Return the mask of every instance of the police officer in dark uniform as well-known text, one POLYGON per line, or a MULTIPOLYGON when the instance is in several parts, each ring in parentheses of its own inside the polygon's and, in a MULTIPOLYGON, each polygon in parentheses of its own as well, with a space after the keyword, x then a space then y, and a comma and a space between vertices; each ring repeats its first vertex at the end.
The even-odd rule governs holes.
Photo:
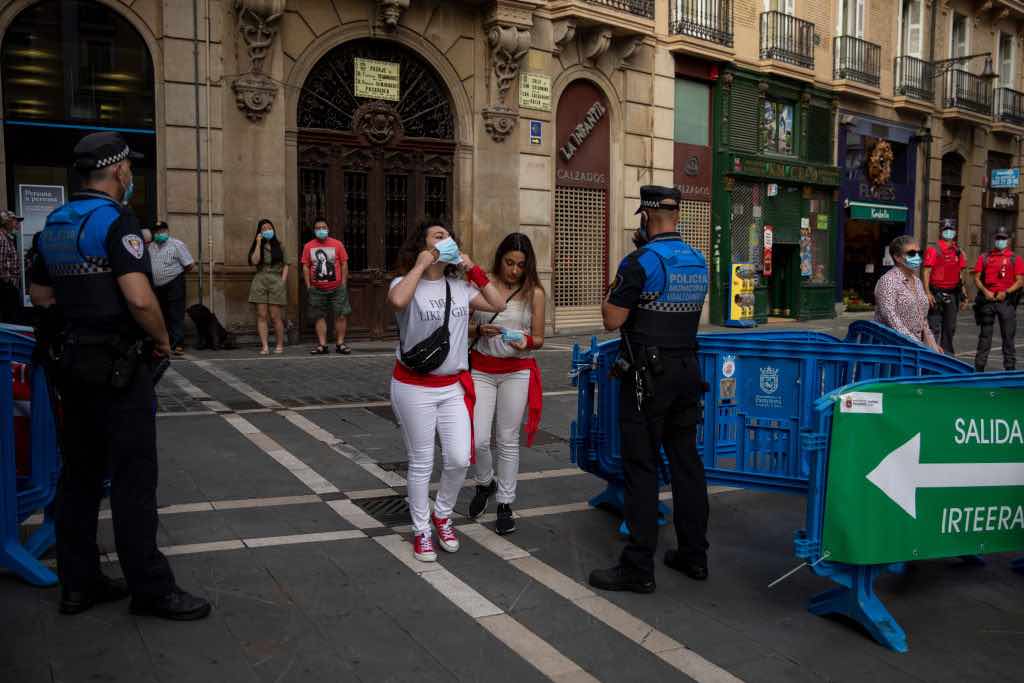
POLYGON ((665 552, 664 564, 696 580, 707 579, 707 540, 708 501, 703 464, 697 452, 696 433, 704 385, 697 359, 697 331, 708 286, 707 264, 700 252, 683 242, 676 230, 681 196, 676 188, 653 186, 641 187, 641 227, 634 241, 639 248, 623 259, 602 311, 606 330, 621 329, 622 341, 616 368, 621 381, 619 412, 622 458, 625 482, 625 516, 631 535, 616 567, 591 572, 589 582, 594 588, 648 593, 655 591, 654 560, 658 534, 658 492, 657 473, 662 445, 671 464, 674 520, 679 549, 665 552))
POLYGON ((82 179, 84 189, 48 217, 44 230, 36 237, 31 292, 33 304, 50 310, 43 316, 52 319, 59 310, 59 340, 45 340, 54 344, 52 369, 63 404, 62 456, 63 464, 56 501, 57 562, 62 588, 59 610, 66 615, 84 612, 96 604, 132 597, 131 612, 178 620, 201 619, 209 614, 211 604, 178 588, 168 562, 156 545, 157 516, 156 497, 158 471, 152 366, 155 359, 170 355, 168 336, 150 280, 150 265, 136 216, 126 205, 133 192, 132 160, 140 158, 117 133, 103 132, 85 136, 74 149, 74 164, 82 179), (106 475, 111 476, 111 504, 117 553, 126 582, 102 575, 96 539, 98 511, 106 475))

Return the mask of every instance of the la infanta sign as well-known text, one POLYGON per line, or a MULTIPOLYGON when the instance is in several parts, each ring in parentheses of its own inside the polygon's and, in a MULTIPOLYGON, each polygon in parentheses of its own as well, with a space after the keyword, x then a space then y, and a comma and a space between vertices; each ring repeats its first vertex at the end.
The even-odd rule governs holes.
POLYGON ((733 160, 733 173, 747 175, 812 184, 835 186, 839 185, 840 177, 839 169, 835 167, 821 167, 785 161, 779 161, 757 157, 736 156, 733 160))

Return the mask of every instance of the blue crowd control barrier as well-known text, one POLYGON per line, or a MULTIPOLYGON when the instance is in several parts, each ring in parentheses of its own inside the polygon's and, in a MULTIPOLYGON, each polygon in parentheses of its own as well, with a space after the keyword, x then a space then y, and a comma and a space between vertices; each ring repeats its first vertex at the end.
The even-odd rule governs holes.
POLYGON ((897 346, 906 346, 914 348, 924 347, 921 343, 886 326, 871 320, 858 320, 849 325, 847 337, 842 341, 853 343, 873 345, 878 344, 897 346))
POLYGON ((20 534, 20 524, 34 513, 47 510, 55 497, 60 461, 56 440, 56 431, 43 369, 31 367, 31 441, 30 472, 19 478, 15 466, 14 417, 12 363, 30 365, 34 342, 27 329, 0 324, 0 566, 6 567, 34 585, 49 586, 57 583, 57 576, 37 560, 53 544, 55 539, 52 519, 47 511, 42 525, 22 544, 20 534))
MULTIPOLYGON (((967 374, 879 380, 860 382, 831 391, 816 401, 814 406, 817 428, 805 438, 811 464, 805 529, 796 531, 794 544, 796 556, 809 564, 815 574, 829 578, 841 586, 811 598, 808 608, 813 614, 841 614, 858 622, 880 643, 898 652, 907 651, 906 634, 873 591, 874 579, 886 572, 901 572, 904 563, 881 565, 854 565, 826 561, 821 550, 824 525, 825 502, 832 419, 837 396, 869 384, 906 383, 983 388, 1024 388, 1024 372, 978 373, 967 374)), ((1014 562, 1014 568, 1020 571, 1017 563, 1024 564, 1023 558, 1014 562)))

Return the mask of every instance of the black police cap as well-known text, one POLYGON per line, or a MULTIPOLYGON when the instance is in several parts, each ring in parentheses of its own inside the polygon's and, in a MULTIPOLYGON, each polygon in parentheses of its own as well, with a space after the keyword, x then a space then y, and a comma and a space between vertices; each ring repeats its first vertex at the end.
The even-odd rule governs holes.
POLYGON ((997 228, 994 234, 994 237, 999 238, 1009 238, 1009 233, 1006 227, 1001 226, 997 228))
POLYGON ((645 185, 640 188, 640 206, 635 213, 638 214, 645 210, 668 209, 670 210, 679 208, 681 200, 681 194, 678 188, 652 185, 645 185))
POLYGON ((142 154, 132 151, 121 135, 115 132, 96 132, 88 135, 81 139, 74 149, 74 165, 77 170, 85 172, 101 169, 115 164, 126 159, 138 160, 143 158, 142 154))

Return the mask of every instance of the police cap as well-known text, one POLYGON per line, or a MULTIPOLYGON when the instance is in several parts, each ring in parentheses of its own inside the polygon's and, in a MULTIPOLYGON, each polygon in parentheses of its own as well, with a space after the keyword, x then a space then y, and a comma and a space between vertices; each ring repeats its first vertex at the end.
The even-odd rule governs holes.
POLYGON ((681 200, 681 194, 678 188, 652 185, 645 185, 640 188, 640 206, 635 213, 638 214, 645 210, 650 210, 663 209, 674 210, 679 208, 681 200))
POLYGON ((1009 233, 1006 227, 1001 226, 996 229, 994 236, 996 238, 1004 238, 1009 239, 1009 233))
POLYGON ((76 169, 81 172, 88 172, 108 167, 127 159, 138 160, 143 158, 142 154, 132 151, 121 135, 115 132, 96 132, 88 135, 81 139, 74 149, 74 164, 76 169))

